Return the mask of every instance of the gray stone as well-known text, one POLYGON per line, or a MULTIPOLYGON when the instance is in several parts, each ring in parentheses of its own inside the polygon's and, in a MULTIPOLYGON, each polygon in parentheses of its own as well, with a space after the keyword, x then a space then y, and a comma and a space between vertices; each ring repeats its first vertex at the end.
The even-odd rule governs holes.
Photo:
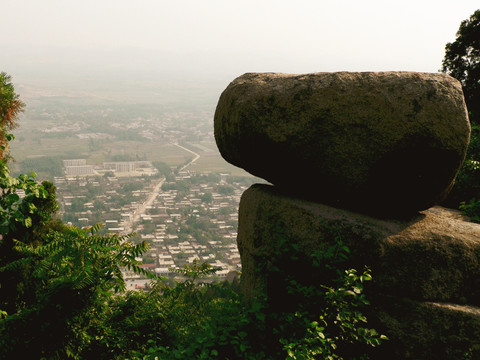
MULTIPOLYGON (((333 240, 333 236, 340 236, 351 249, 351 266, 361 268, 366 264, 373 270, 374 278, 370 288, 376 293, 425 301, 447 302, 480 306, 480 225, 455 219, 427 210, 408 220, 384 220, 284 195, 278 192, 273 186, 256 184, 244 192, 241 199, 239 213, 239 227, 237 240, 242 262, 242 286, 247 297, 251 297, 259 291, 264 292, 268 287, 268 271, 258 272, 261 266, 268 267, 274 261, 280 240, 296 245, 301 253, 310 254, 314 251, 323 251, 333 240)), ((296 269, 290 269, 291 273, 295 274, 296 269)))
POLYGON ((374 326, 380 333, 389 333, 389 339, 371 353, 371 360, 400 360, 411 359, 434 360, 462 360, 466 359, 475 360, 480 359, 480 308, 471 306, 446 303, 413 301, 408 299, 390 298, 384 298, 381 306, 374 306, 370 315, 370 326, 374 326))
POLYGON ((291 258, 306 259, 315 252, 322 252, 339 239, 351 249, 346 267, 361 270, 366 265, 372 270, 373 280, 366 284, 366 295, 373 305, 368 313, 369 325, 391 338, 372 354, 374 359, 461 359, 462 352, 472 348, 475 355, 472 359, 480 359, 480 225, 464 221, 443 208, 437 207, 422 212, 407 220, 384 220, 285 195, 273 186, 256 184, 242 194, 239 212, 239 227, 237 240, 242 262, 241 289, 248 300, 264 294, 269 308, 289 310, 285 276, 305 284, 313 279, 315 283, 330 274, 319 274, 305 261, 292 262, 291 258), (297 249, 297 254, 284 253, 286 246, 297 249), (285 275, 278 278, 278 268, 285 275))
POLYGON ((357 73, 340 72, 297 75, 270 73, 248 73, 234 80, 221 95, 216 109, 214 123, 216 141, 221 154, 227 161, 296 195, 340 207, 380 215, 410 214, 427 208, 441 201, 448 193, 463 161, 469 140, 470 128, 461 85, 458 81, 445 74, 415 73, 407 72, 357 73))

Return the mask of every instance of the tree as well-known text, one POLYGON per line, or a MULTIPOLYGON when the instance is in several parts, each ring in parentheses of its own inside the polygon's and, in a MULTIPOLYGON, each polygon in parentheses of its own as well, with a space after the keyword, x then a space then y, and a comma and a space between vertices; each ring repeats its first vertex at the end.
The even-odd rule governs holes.
POLYGON ((11 81, 11 77, 4 72, 0 72, 0 158, 4 158, 8 153, 8 142, 11 138, 9 131, 13 129, 17 126, 17 115, 24 110, 25 104, 20 100, 19 95, 15 93, 15 89, 11 81))
MULTIPOLYGON (((11 82, 11 77, 2 71, 0 77, 0 236, 0 269, 13 261, 18 260, 21 256, 13 250, 14 240, 21 240, 28 244, 38 242, 57 208, 55 197, 55 189, 53 184, 46 182, 39 184, 32 175, 21 175, 17 177, 11 177, 7 163, 8 155, 8 142, 14 138, 9 132, 17 126, 17 116, 24 108, 24 104, 16 93, 11 82)), ((4 311, 16 311, 19 297, 28 297, 28 274, 31 269, 25 267, 19 271, 0 270, 0 308, 4 311)))
POLYGON ((13 137, 8 132, 17 125, 16 117, 24 106, 15 92, 8 75, 0 73, 0 289, 0 358, 76 358, 82 347, 89 345, 92 338, 87 332, 103 313, 106 305, 115 292, 126 290, 121 268, 125 268, 150 278, 156 277, 142 269, 136 260, 149 248, 145 241, 137 245, 128 240, 132 235, 121 236, 109 234, 100 235, 100 224, 85 230, 74 227, 67 227, 54 217, 57 207, 54 184, 46 181, 40 184, 35 178, 35 174, 11 177, 4 153, 13 137))
POLYGON ((86 332, 95 317, 101 316, 102 309, 115 292, 124 292, 126 288, 121 269, 125 268, 152 279, 157 279, 154 275, 142 269, 137 260, 148 248, 146 241, 136 245, 127 240, 133 235, 119 236, 115 234, 100 235, 101 223, 85 230, 74 227, 66 227, 60 231, 49 231, 45 244, 36 246, 15 241, 15 250, 24 256, 6 265, 3 269, 20 271, 26 267, 32 268, 31 277, 38 284, 32 301, 20 307, 0 322, 0 358, 53 358, 57 359, 73 358, 80 348, 87 345, 92 341, 86 332))
POLYGON ((213 201, 213 197, 212 193, 208 192, 206 192, 200 197, 202 201, 202 202, 207 203, 211 203, 213 201))
POLYGON ((471 138, 464 165, 458 175, 456 183, 449 196, 443 204, 450 207, 459 207, 476 221, 480 221, 480 102, 480 10, 476 10, 468 19, 461 22, 455 42, 447 44, 442 66, 442 71, 461 81, 472 127, 471 138))
POLYGON ((442 71, 454 77, 462 83, 465 98, 471 122, 476 125, 480 125, 480 9, 461 23, 458 31, 456 40, 452 43, 447 43, 445 55, 442 66, 442 71))
MULTIPOLYGON (((362 292, 362 281, 371 279, 367 271, 357 277, 355 270, 346 271, 340 288, 325 286, 306 287, 301 284, 289 282, 290 288, 301 296, 320 292, 326 300, 321 308, 322 320, 311 322, 303 307, 296 308, 292 314, 277 314, 265 309, 261 303, 255 301, 251 306, 243 301, 235 284, 216 284, 202 279, 216 271, 209 264, 196 261, 177 271, 185 280, 172 286, 152 273, 147 272, 136 259, 149 249, 147 242, 133 243, 133 234, 121 236, 104 232, 100 224, 86 229, 65 226, 53 217, 57 208, 54 185, 48 182, 37 183, 34 174, 11 177, 5 160, 0 158, 0 359, 133 359, 217 359, 232 358, 265 359, 285 357, 284 350, 288 352, 288 358, 307 358, 328 352, 329 358, 339 358, 334 352, 336 344, 348 341, 374 346, 383 340, 375 331, 364 327, 365 318, 356 308, 367 303, 362 292), (153 280, 149 293, 125 293, 126 287, 123 276, 123 268, 153 280), (265 329, 271 329, 279 343, 272 357, 265 357, 270 348, 271 341, 258 341, 265 329), (299 328, 298 337, 284 331, 299 328), (268 325, 279 322, 278 329, 268 325), (307 319, 308 332, 303 336, 307 319), (285 319, 286 323, 282 324, 276 319, 285 319), (332 328, 338 331, 326 332, 332 328)), ((5 146, 13 138, 6 133, 16 124, 12 111, 7 111, 0 124, 5 146)), ((311 259, 320 265, 320 260, 339 257, 347 250, 339 240, 335 249, 311 259)), ((298 262, 304 259, 291 253, 296 249, 283 245, 279 247, 287 257, 298 262)), ((198 225, 208 231, 208 223, 190 216, 187 226, 198 225)), ((217 240, 211 233, 205 231, 201 238, 217 240)), ((339 272, 341 268, 323 266, 319 269, 339 272)), ((192 186, 190 182, 183 182, 182 187, 192 186)), ((15 101, 19 101, 15 93, 10 93, 15 101)), ((167 231, 177 233, 176 229, 168 227, 167 231)))

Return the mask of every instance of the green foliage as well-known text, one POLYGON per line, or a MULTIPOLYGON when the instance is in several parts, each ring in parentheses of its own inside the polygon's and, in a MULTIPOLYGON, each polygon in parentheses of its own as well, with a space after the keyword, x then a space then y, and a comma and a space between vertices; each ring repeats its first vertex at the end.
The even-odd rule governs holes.
POLYGON ((462 84, 469 113, 471 122, 480 126, 480 30, 480 9, 474 12, 470 17, 462 22, 457 33, 457 37, 455 41, 446 45, 445 55, 442 66, 442 70, 459 80, 462 84))
POLYGON ((12 234, 17 237, 21 236, 21 232, 26 233, 27 229, 45 225, 57 208, 55 197, 55 187, 49 182, 38 183, 35 178, 35 172, 28 175, 23 174, 17 177, 12 177, 8 167, 4 160, 0 160, 0 187, 1 191, 0 202, 0 233, 4 239, 13 238, 12 234), (18 195, 21 191, 25 194, 22 196, 18 195))
POLYGON ((115 177, 115 175, 113 171, 106 171, 103 176, 104 178, 111 177, 115 177))
POLYGON ((46 199, 48 194, 44 187, 35 180, 34 173, 30 176, 26 175, 22 175, 15 177, 10 176, 8 168, 5 163, 0 162, 0 188, 2 192, 0 199, 0 234, 5 237, 10 233, 19 231, 19 229, 26 229, 32 227, 33 223, 33 216, 38 213, 38 209, 35 203, 40 199, 46 199), (19 196, 18 190, 23 190, 25 194, 24 198, 19 196))
POLYGON ((23 257, 14 248, 14 242, 20 240, 27 244, 37 244, 43 242, 43 235, 46 229, 57 227, 58 223, 51 218, 57 207, 54 185, 48 182, 38 183, 33 176, 22 175, 16 178, 10 176, 6 165, 0 162, 3 169, 0 173, 0 187, 2 191, 0 198, 0 233, 2 237, 0 241, 0 268, 4 268, 0 273, 0 309, 5 310, 10 313, 15 312, 19 305, 32 297, 36 286, 31 277, 32 266, 26 266, 16 270, 6 268, 7 265, 23 257), (23 197, 18 194, 19 190, 24 192, 23 197))
POLYGON ((234 193, 234 188, 232 186, 228 185, 219 185, 217 189, 218 193, 225 195, 230 195, 234 193))
POLYGON ((260 349, 274 358, 283 357, 286 350, 288 359, 354 359, 359 356, 364 359, 368 358, 367 353, 371 352, 373 347, 380 345, 386 337, 367 327, 367 320, 362 312, 369 304, 364 293, 364 284, 372 279, 370 270, 366 267, 361 273, 348 267, 349 251, 338 232, 334 231, 330 234, 332 241, 322 249, 314 251, 309 255, 300 252, 298 246, 283 235, 281 226, 279 226, 275 235, 277 250, 276 261, 261 270, 269 273, 267 291, 264 308, 266 309, 265 316, 266 332, 276 334, 275 340, 265 339, 268 348, 260 349), (288 272, 282 269, 296 269, 295 272, 288 272), (277 342, 283 346, 278 346, 277 342))
MULTIPOLYGON (((368 269, 359 274, 355 269, 344 270, 341 266, 348 258, 349 249, 338 239, 324 251, 315 252, 310 259, 318 271, 322 270, 339 275, 329 285, 309 286, 295 280, 287 275, 285 284, 288 295, 298 299, 291 311, 283 309, 272 309, 264 297, 259 297, 256 301, 244 302, 233 286, 197 281, 213 272, 209 265, 196 262, 178 271, 186 279, 170 288, 160 283, 153 289, 149 296, 157 299, 157 309, 162 316, 161 321, 167 328, 170 338, 151 340, 149 349, 142 359, 280 359, 367 359, 368 355, 362 355, 365 348, 378 346, 386 337, 365 326, 367 320, 360 310, 369 304, 363 292, 365 283, 372 279, 368 269)), ((301 261, 297 248, 285 242, 281 248, 282 252, 301 261)), ((279 271, 275 265, 270 270, 279 271)), ((286 296, 279 300, 284 301, 286 296)))
POLYGON ((472 222, 480 223, 480 199, 473 198, 466 202, 461 202, 459 209, 462 210, 465 215, 469 216, 472 222))
POLYGON ((182 282, 178 282, 171 286, 163 284, 157 284, 148 296, 156 300, 158 312, 162 317, 162 322, 168 330, 169 337, 150 341, 150 346, 147 352, 140 355, 139 359, 259 359, 264 358, 250 351, 252 347, 249 343, 248 333, 250 324, 249 313, 247 306, 241 299, 236 288, 237 284, 215 283, 204 280, 215 272, 209 264, 196 261, 177 272, 185 278, 182 282))
POLYGON ((212 203, 213 199, 213 196, 211 192, 206 192, 200 196, 201 200, 201 201, 205 203, 212 203))
POLYGON ((470 203, 474 203, 476 198, 480 198, 480 125, 472 125, 471 139, 464 164, 460 170, 453 188, 449 196, 444 203, 444 205, 455 208, 460 208, 475 221, 480 215, 475 209, 471 208, 471 211, 466 211, 470 203))
MULTIPOLYGON (((98 224, 91 228, 83 229, 61 226, 43 226, 41 241, 26 241, 32 238, 26 235, 12 238, 12 253, 17 254, 3 263, 0 273, 13 273, 28 269, 22 281, 29 290, 28 297, 17 296, 15 311, 1 312, 0 327, 0 357, 8 359, 12 356, 57 359, 273 359, 285 357, 292 359, 348 359, 343 353, 352 345, 378 346, 384 338, 365 326, 366 320, 361 311, 368 303, 363 292, 363 284, 372 278, 368 269, 359 274, 354 269, 345 269, 341 266, 348 260, 349 249, 338 236, 326 249, 312 253, 306 260, 299 252, 298 248, 279 233, 279 261, 291 266, 306 262, 316 274, 324 274, 323 279, 334 280, 314 283, 309 278, 304 282, 283 272, 284 266, 274 262, 268 269, 272 274, 273 283, 285 289, 284 301, 295 305, 287 309, 271 308, 264 297, 252 302, 244 302, 235 285, 205 281, 216 272, 209 264, 196 261, 176 271, 184 280, 171 285, 142 269, 136 261, 148 248, 146 242, 135 245, 128 240, 132 236, 101 235, 101 226, 98 224), (127 293, 121 296, 114 294, 125 290, 121 268, 126 268, 155 280, 149 293, 127 293)), ((21 234, 31 230, 12 216, 4 218, 13 223, 5 233, 6 238, 12 233, 21 234)), ((54 189, 52 184, 38 185, 30 178, 29 186, 35 189, 39 186, 46 199, 54 189)), ((45 211, 43 223, 56 208, 49 202, 46 206, 31 207, 37 212, 45 211)), ((361 354, 364 348, 356 347, 356 353, 361 354)), ((31 227, 37 226, 32 219, 31 227)), ((11 181, 13 185, 22 181, 11 181)), ((7 202, 5 210, 12 204, 7 202)))
MULTIPOLYGON (((129 236, 99 236, 101 226, 97 225, 89 229, 67 228, 62 232, 51 231, 45 244, 36 246, 16 242, 16 250, 24 256, 21 260, 11 263, 9 267, 15 269, 29 262, 36 263, 32 275, 42 286, 37 292, 35 301, 14 314, 4 314, 0 324, 0 357, 7 357, 15 355, 65 359, 273 359, 281 358, 298 359, 348 359, 342 353, 345 344, 379 345, 384 338, 365 326, 366 319, 359 310, 368 303, 363 292, 363 284, 371 279, 370 271, 343 270, 340 265, 348 258, 348 248, 339 240, 322 252, 315 252, 310 260, 317 268, 340 276, 329 285, 308 286, 287 276, 286 281, 288 295, 304 299, 291 311, 272 311, 263 300, 245 302, 239 294, 237 284, 215 283, 207 279, 216 272, 209 264, 196 261, 175 272, 185 280, 169 285, 163 279, 155 279, 149 292, 133 292, 118 296, 113 292, 125 289, 119 268, 123 266, 153 278, 139 267, 134 259, 147 249, 146 244, 134 245, 128 242, 129 236), (271 349, 271 341, 263 342, 265 334, 272 334, 277 344, 271 349), (309 302, 315 305, 316 311, 307 306, 309 302)), ((284 252, 295 258, 298 250, 294 247, 284 247, 284 252)))
POLYGON ((167 182, 168 181, 172 181, 174 180, 174 176, 171 168, 166 163, 159 161, 153 161, 152 164, 158 170, 161 175, 165 176, 167 182))
MULTIPOLYGON (((84 229, 65 226, 53 217, 56 210, 55 187, 49 182, 37 183, 34 174, 11 177, 5 161, 0 162, 0 358, 65 359, 143 359, 279 359, 347 359, 347 351, 354 349, 355 354, 362 354, 366 347, 378 346, 385 337, 366 327, 366 319, 361 311, 368 303, 363 292, 365 283, 372 278, 368 269, 360 273, 344 266, 350 252, 338 236, 333 236, 332 244, 307 256, 279 231, 277 262, 266 262, 272 285, 284 291, 278 301, 286 301, 287 307, 272 306, 270 294, 264 294, 251 301, 243 301, 236 284, 216 283, 208 279, 216 271, 209 264, 196 261, 175 272, 184 280, 170 284, 143 269, 137 261, 148 249, 146 241, 135 245, 131 240, 133 235, 119 236, 105 233, 100 224, 84 229), (151 287, 148 292, 127 292, 121 269, 127 269, 151 279, 151 287), (305 278, 294 277, 282 270, 291 266, 307 269, 305 278)), ((15 125, 16 114, 23 108, 7 75, 0 73, 0 125, 4 142, 0 141, 3 150, 14 137, 4 132, 15 125)), ((187 225, 196 232, 207 226, 191 216, 187 225)), ((197 179, 193 177, 176 185, 179 192, 188 189, 197 179)), ((233 187, 224 184, 216 190, 225 194, 232 193, 233 187)), ((158 164, 167 177, 172 173, 162 164, 158 164)), ((213 194, 207 193, 202 200, 211 203, 213 194)), ((88 191, 94 195, 97 190, 93 187, 88 191)))
POLYGON ((470 144, 468 150, 465 163, 459 173, 455 184, 449 196, 443 204, 447 206, 461 209, 475 221, 480 221, 480 208, 476 203, 480 196, 480 171, 477 165, 480 160, 480 10, 476 10, 469 19, 464 20, 460 25, 455 41, 446 45, 442 67, 442 71, 458 79, 462 84, 472 129, 470 144))
POLYGON ((4 162, 7 154, 6 154, 8 143, 14 137, 8 132, 17 126, 17 116, 25 109, 25 104, 20 99, 18 94, 16 94, 14 87, 11 81, 11 76, 10 76, 4 72, 0 72, 0 157, 4 162))
MULTIPOLYGON (((335 288, 328 288, 325 293, 326 306, 316 320, 312 321, 306 318, 304 314, 297 312, 293 321, 305 321, 305 332, 302 338, 284 339, 280 340, 288 354, 287 359, 340 359, 345 358, 339 354, 339 344, 344 343, 352 344, 357 343, 368 345, 374 347, 380 345, 382 341, 388 338, 383 335, 379 335, 375 329, 370 329, 363 326, 368 320, 358 309, 370 304, 363 295, 363 282, 371 280, 370 272, 366 270, 362 275, 358 276, 355 270, 350 269, 345 272, 342 286, 335 288)), ((359 359, 368 359, 368 355, 361 355, 359 359)))
POLYGON ((133 182, 127 183, 122 186, 123 191, 126 192, 130 192, 140 190, 142 190, 144 186, 144 183, 139 181, 137 182, 133 182))
POLYGON ((91 228, 83 229, 72 227, 63 228, 61 232, 52 230, 47 235, 46 243, 41 245, 29 244, 15 241, 15 251, 22 255, 21 258, 6 265, 0 271, 15 271, 29 266, 34 269, 30 275, 40 286, 36 288, 34 301, 18 307, 16 313, 10 314, 0 324, 0 349, 0 357, 9 358, 15 354, 33 355, 36 359, 46 355, 55 358, 76 358, 81 348, 87 348, 93 340, 90 334, 92 323, 105 316, 105 303, 111 299, 114 293, 126 290, 121 270, 125 268, 154 279, 154 275, 142 269, 135 259, 148 249, 147 242, 136 245, 127 240, 131 236, 99 235, 102 226, 98 224, 91 228))
POLYGON ((17 162, 17 166, 19 169, 19 173, 27 173, 33 171, 41 176, 49 176, 46 178, 52 178, 56 176, 63 176, 63 164, 60 156, 40 156, 42 157, 29 158, 22 160, 24 161, 17 162))
MULTIPOLYGON (((135 245, 128 241, 129 236, 99 235, 100 224, 88 229, 68 228, 51 217, 57 209, 55 197, 55 187, 49 182, 37 183, 34 174, 12 177, 4 158, 0 158, 0 359, 18 358, 53 359, 79 358, 84 348, 88 348, 93 339, 90 335, 93 324, 106 315, 105 305, 115 291, 125 290, 125 286, 120 268, 124 267, 148 277, 157 278, 141 268, 135 260, 148 248, 146 243, 135 245)), ((15 93, 9 77, 0 73, 0 122, 2 155, 12 137, 4 132, 15 125, 16 115, 24 107, 15 93)))
MULTIPOLYGON (((109 161, 117 162, 130 161, 147 160, 143 157, 139 157, 138 155, 134 156, 133 154, 114 154, 109 157, 109 161)), ((116 129, 113 133, 121 140, 137 140, 142 141, 144 140, 142 136, 131 131, 122 132, 118 132, 116 129)), ((112 133, 110 127, 108 132, 112 133)), ((98 132, 107 132, 105 130, 98 132)), ((103 124, 99 126, 104 126, 103 124)))
POLYGON ((71 283, 74 289, 80 289, 94 286, 105 291, 113 289, 117 292, 125 290, 121 267, 154 279, 151 274, 141 268, 135 258, 141 256, 149 247, 147 241, 136 245, 127 240, 133 235, 119 236, 115 234, 99 235, 102 225, 97 224, 91 228, 81 229, 74 227, 65 227, 61 232, 53 231, 48 234, 46 244, 35 246, 16 241, 15 251, 25 256, 22 260, 10 263, 7 268, 19 268, 26 259, 41 259, 37 265, 37 269, 32 275, 40 279, 47 279, 53 285, 66 282, 71 283))
POLYGON ((34 296, 36 284, 31 281, 30 274, 32 270, 32 266, 25 266, 14 271, 7 268, 10 263, 23 259, 21 255, 14 250, 14 241, 20 240, 28 244, 41 243, 44 229, 52 228, 58 225, 52 218, 52 214, 56 211, 57 207, 55 196, 55 187, 49 182, 38 183, 35 179, 35 174, 27 175, 23 174, 17 177, 11 176, 4 151, 8 148, 8 142, 15 138, 6 132, 15 127, 18 113, 22 111, 24 106, 15 92, 9 76, 0 72, 0 210, 0 309, 8 314, 13 313, 20 307, 32 300, 34 296))

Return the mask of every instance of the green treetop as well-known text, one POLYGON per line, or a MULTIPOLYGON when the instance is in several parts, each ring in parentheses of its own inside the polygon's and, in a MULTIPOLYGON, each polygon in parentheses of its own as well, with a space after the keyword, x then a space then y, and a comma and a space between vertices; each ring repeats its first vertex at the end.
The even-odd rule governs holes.
POLYGON ((24 110, 25 104, 20 100, 19 95, 15 93, 15 89, 11 81, 11 77, 4 72, 0 72, 0 158, 3 158, 7 149, 8 141, 12 136, 8 132, 17 126, 17 115, 24 110))
POLYGON ((454 187, 443 205, 456 208, 460 207, 473 221, 480 222, 480 10, 476 10, 468 19, 461 22, 455 42, 446 44, 445 56, 443 60, 442 71, 452 76, 461 82, 472 126, 472 130, 470 142, 464 165, 459 173, 454 187))
POLYGON ((480 9, 474 12, 470 17, 462 22, 457 33, 457 37, 455 41, 446 45, 446 51, 442 66, 442 71, 461 81, 471 122, 476 125, 480 125, 480 9))

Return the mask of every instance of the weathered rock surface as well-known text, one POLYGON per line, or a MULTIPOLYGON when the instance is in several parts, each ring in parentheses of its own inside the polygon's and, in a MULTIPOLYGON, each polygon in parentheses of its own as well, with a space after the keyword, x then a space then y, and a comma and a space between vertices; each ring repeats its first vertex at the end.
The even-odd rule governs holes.
POLYGON ((322 251, 332 240, 332 230, 350 247, 352 266, 363 268, 366 264, 372 268, 375 278, 371 287, 379 293, 425 301, 448 302, 480 306, 480 225, 462 221, 439 215, 432 211, 425 211, 410 220, 384 220, 284 195, 278 192, 274 186, 255 184, 242 194, 239 212, 239 227, 237 240, 242 262, 242 279, 247 296, 252 296, 257 290, 264 291, 268 279, 256 272, 260 264, 268 264, 273 260, 279 234, 290 243, 296 243, 302 253, 309 254, 316 250, 322 251))
POLYGON ((381 306, 374 306, 371 311, 369 324, 383 333, 388 332, 391 341, 386 341, 372 352, 371 360, 403 360, 407 359, 438 360, 480 359, 480 308, 471 306, 445 303, 413 301, 408 299, 390 298, 383 298, 381 306), (470 356, 465 356, 470 351, 470 356))
POLYGON ((349 266, 360 269, 366 264, 372 269, 373 279, 366 289, 367 297, 372 301, 372 310, 369 316, 369 324, 388 336, 391 340, 381 347, 381 359, 438 359, 438 351, 449 352, 441 359, 457 359, 460 349, 476 348, 476 358, 480 356, 480 289, 480 225, 457 220, 445 215, 436 208, 422 212, 409 220, 394 220, 388 221, 284 195, 273 186, 256 184, 244 192, 240 203, 238 236, 237 240, 242 262, 242 288, 247 298, 252 298, 260 293, 265 294, 270 308, 288 307, 288 291, 272 269, 281 267, 287 274, 300 282, 316 281, 323 276, 307 266, 292 267, 288 259, 290 254, 279 255, 278 250, 286 244, 295 246, 305 258, 316 251, 322 252, 334 241, 333 236, 340 237, 351 249, 349 266))
POLYGON ((442 200, 448 193, 464 158, 469 140, 470 128, 461 86, 458 81, 445 74, 413 73, 409 72, 361 73, 341 72, 298 75, 271 73, 248 73, 234 80, 221 95, 215 114, 215 138, 222 156, 229 162, 297 195, 339 207, 377 214, 407 214, 428 208, 442 200))

